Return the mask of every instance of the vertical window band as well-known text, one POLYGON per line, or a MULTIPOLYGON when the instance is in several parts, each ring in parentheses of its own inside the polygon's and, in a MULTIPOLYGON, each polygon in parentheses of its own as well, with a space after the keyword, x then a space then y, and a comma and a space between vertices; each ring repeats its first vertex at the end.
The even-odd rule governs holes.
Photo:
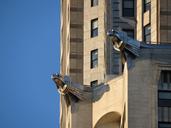
POLYGON ((161 71, 160 80, 158 87, 158 128, 171 128, 171 87, 170 89, 171 85, 171 71, 166 70, 162 70, 164 71, 161 71))

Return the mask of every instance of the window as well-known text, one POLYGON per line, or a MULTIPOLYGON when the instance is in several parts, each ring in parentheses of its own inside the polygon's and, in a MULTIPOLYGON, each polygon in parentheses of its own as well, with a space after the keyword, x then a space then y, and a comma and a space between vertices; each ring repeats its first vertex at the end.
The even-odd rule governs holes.
POLYGON ((164 91, 162 90, 171 91, 171 71, 165 70, 164 69, 161 73, 161 77, 159 86, 159 90, 161 90, 164 91))
POLYGON ((165 70, 161 72, 160 81, 158 88, 158 124, 159 128, 171 128, 171 87, 170 89, 171 83, 171 71, 165 70))
POLYGON ((134 38, 134 30, 132 29, 123 29, 124 33, 125 31, 129 37, 134 38))
POLYGON ((152 43, 151 42, 151 25, 149 24, 145 26, 144 29, 144 42, 146 42, 148 44, 152 43))
POLYGON ((99 5, 98 4, 98 0, 91 0, 91 7, 99 5))
POLYGON ((162 99, 165 100, 171 100, 171 91, 159 91, 159 99, 162 100, 162 99))
POLYGON ((159 128, 171 128, 171 123, 161 123, 163 122, 159 123, 159 128))
POLYGON ((91 20, 91 37, 95 37, 98 36, 98 18, 91 20))
POLYGON ((94 68, 98 66, 98 49, 91 51, 91 68, 94 68))
POLYGON ((151 9, 151 0, 144 0, 144 12, 145 12, 151 9))
POLYGON ((158 122, 159 128, 171 128, 171 127, 163 127, 165 126, 160 124, 170 124, 167 126, 171 126, 171 108, 169 107, 159 107, 158 110, 158 114, 159 118, 158 116, 158 122))
POLYGON ((123 10, 123 16, 126 17, 134 17, 134 0, 123 0, 123 6, 122 4, 123 8, 122 6, 123 10))
POLYGON ((95 80, 90 83, 91 87, 97 86, 98 84, 98 80, 95 80))

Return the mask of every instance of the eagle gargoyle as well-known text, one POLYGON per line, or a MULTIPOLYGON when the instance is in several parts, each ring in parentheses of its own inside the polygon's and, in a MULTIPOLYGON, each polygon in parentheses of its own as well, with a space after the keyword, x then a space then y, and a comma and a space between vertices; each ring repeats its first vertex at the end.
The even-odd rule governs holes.
POLYGON ((76 84, 72 82, 69 76, 63 76, 59 74, 53 74, 52 77, 52 79, 55 83, 58 90, 61 95, 65 96, 69 96, 70 99, 74 101, 86 101, 93 102, 98 100, 105 92, 109 90, 109 86, 108 85, 103 83, 98 85, 94 87, 91 87, 87 85, 76 84))

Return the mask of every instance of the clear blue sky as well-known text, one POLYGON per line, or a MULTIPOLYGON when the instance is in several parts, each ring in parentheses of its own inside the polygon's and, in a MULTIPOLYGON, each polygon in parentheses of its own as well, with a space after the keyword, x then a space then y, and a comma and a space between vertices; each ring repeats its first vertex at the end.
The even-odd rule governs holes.
POLYGON ((59 53, 60 45, 59 47, 60 21, 60 0, 0 0, 0 128, 59 128, 59 96, 56 89, 54 84, 50 77, 52 73, 59 72, 59 53))

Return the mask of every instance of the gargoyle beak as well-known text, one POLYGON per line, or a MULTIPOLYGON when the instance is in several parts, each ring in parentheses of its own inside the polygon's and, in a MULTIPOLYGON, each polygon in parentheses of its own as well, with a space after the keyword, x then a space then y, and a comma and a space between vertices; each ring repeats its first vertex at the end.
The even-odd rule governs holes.
POLYGON ((53 74, 52 76, 51 74, 51 78, 55 83, 57 88, 60 88, 61 87, 62 89, 65 84, 62 79, 62 77, 58 74, 53 74))
POLYGON ((52 74, 51 77, 52 81, 53 80, 56 78, 57 78, 58 75, 56 74, 52 74))

